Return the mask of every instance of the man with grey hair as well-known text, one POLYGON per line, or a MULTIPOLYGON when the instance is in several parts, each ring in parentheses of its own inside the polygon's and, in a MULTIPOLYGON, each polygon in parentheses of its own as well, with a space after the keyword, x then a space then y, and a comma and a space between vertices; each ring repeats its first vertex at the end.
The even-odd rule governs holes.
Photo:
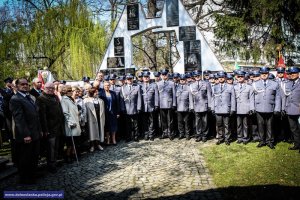
POLYGON ((49 172, 54 173, 56 172, 56 162, 58 153, 59 141, 60 136, 63 134, 64 126, 64 117, 62 109, 60 102, 58 98, 54 93, 55 89, 55 83, 46 83, 44 89, 44 93, 37 98, 36 103, 39 108, 40 123, 41 125, 43 136, 46 140, 46 151, 47 163, 49 172))
POLYGON ((42 79, 40 78, 34 78, 32 82, 33 86, 33 88, 31 89, 29 93, 35 97, 36 98, 38 98, 41 94, 42 96, 42 79))

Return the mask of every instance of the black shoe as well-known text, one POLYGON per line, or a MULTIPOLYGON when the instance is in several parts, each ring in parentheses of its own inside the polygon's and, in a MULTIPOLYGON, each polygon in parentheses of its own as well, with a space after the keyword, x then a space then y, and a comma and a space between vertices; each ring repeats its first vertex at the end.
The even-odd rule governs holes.
POLYGON ((259 148, 263 147, 264 145, 265 147, 265 143, 262 142, 258 142, 260 143, 256 146, 259 148))
POLYGON ((48 169, 47 170, 51 173, 57 173, 57 168, 53 166, 48 166, 48 169))
POLYGON ((204 143, 208 141, 207 140, 206 138, 202 138, 202 142, 204 143))
POLYGON ((266 145, 271 149, 275 149, 275 146, 271 143, 266 145))
POLYGON ((299 150, 300 148, 296 146, 292 146, 292 147, 287 148, 290 150, 299 150))
POLYGON ((170 136, 169 138, 172 142, 174 140, 174 136, 170 136))
POLYGON ((248 141, 243 141, 243 144, 246 145, 250 142, 248 141))
POLYGON ((149 140, 149 137, 146 136, 145 138, 144 136, 144 140, 147 140, 145 141, 149 140))
POLYGON ((240 140, 239 140, 235 143, 240 144, 244 142, 240 140))
POLYGON ((228 147, 230 144, 230 142, 229 141, 225 141, 225 143, 228 147))
POLYGON ((162 139, 168 138, 164 135, 163 135, 159 138, 162 139))
POLYGON ((134 139, 135 142, 139 142, 139 140, 136 136, 134 139))
POLYGON ((184 138, 183 134, 182 136, 181 134, 178 139, 180 140, 184 138))
POLYGON ((223 141, 219 140, 216 142, 216 145, 220 145, 222 142, 223 141))
POLYGON ((190 136, 186 136, 186 140, 190 140, 192 138, 190 136))
POLYGON ((201 139, 200 137, 195 140, 197 142, 198 142, 202 141, 202 137, 201 139))
POLYGON ((254 139, 250 142, 255 143, 260 141, 258 139, 254 139))
POLYGON ((149 139, 150 141, 154 141, 154 137, 150 137, 149 139))

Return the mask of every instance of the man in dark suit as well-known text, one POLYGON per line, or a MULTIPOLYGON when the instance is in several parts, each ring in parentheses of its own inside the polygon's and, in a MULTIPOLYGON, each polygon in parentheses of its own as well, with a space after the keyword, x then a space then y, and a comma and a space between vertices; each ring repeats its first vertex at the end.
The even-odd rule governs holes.
POLYGON ((56 172, 56 163, 58 151, 59 143, 59 138, 63 135, 64 131, 64 115, 61 106, 60 102, 57 96, 54 95, 55 88, 53 83, 46 83, 44 90, 44 94, 43 94, 37 98, 36 102, 39 109, 40 123, 42 128, 43 136, 46 140, 47 164, 49 172, 54 173, 56 172))
POLYGON ((28 83, 25 78, 21 78, 16 80, 17 93, 11 98, 10 103, 10 109, 12 113, 15 124, 16 151, 16 160, 20 178, 21 183, 30 184, 34 183, 34 174, 38 164, 39 147, 39 143, 41 135, 41 128, 39 120, 39 115, 34 101, 28 93, 29 89, 28 83))
POLYGON ((33 86, 33 87, 30 91, 29 93, 35 97, 36 98, 40 96, 41 94, 42 96, 42 80, 39 78, 34 78, 32 82, 33 86))

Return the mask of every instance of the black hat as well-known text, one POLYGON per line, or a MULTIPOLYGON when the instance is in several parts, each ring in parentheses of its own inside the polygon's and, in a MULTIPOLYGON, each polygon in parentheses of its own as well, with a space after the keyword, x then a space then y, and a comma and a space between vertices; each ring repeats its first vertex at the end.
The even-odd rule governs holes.
POLYGON ((158 77, 162 74, 159 72, 154 72, 153 75, 154 73, 154 77, 158 77))
POLYGON ((193 75, 189 72, 188 72, 186 73, 185 74, 186 78, 191 78, 192 76, 193 75))
POLYGON ((285 72, 285 68, 281 67, 277 67, 279 68, 276 68, 277 73, 284 73, 285 72))
POLYGON ((256 71, 258 70, 254 71, 253 72, 253 76, 256 77, 260 76, 260 71, 256 71))
POLYGON ((160 71, 162 75, 167 75, 169 72, 169 70, 167 69, 163 69, 160 71))
POLYGON ((90 81, 90 77, 84 77, 83 76, 82 81, 87 82, 88 82, 90 81))
POLYGON ((143 77, 143 72, 138 72, 137 76, 140 78, 143 77))
POLYGON ((168 76, 169 79, 173 79, 173 75, 175 75, 173 73, 169 73, 168 76))
POLYGON ((133 79, 134 77, 131 73, 127 73, 126 75, 126 79, 133 79))
POLYGON ((150 72, 148 71, 144 71, 142 75, 144 76, 142 77, 149 77, 150 76, 150 72))
POLYGON ((226 78, 229 79, 233 79, 233 75, 231 74, 227 74, 226 78))
POLYGON ((271 68, 267 67, 264 66, 260 68, 259 72, 262 73, 269 73, 270 69, 271 68))
POLYGON ((110 74, 109 79, 110 80, 114 80, 118 77, 114 74, 110 74))
POLYGON ((236 74, 238 76, 245 76, 246 72, 240 70, 236 71, 235 75, 236 74))
POLYGON ((287 73, 290 73, 288 74, 293 73, 299 73, 300 71, 298 67, 289 67, 287 71, 287 73))
POLYGON ((180 74, 180 78, 181 80, 185 80, 187 78, 186 74, 180 74))
POLYGON ((193 72, 193 76, 200 76, 201 75, 201 71, 197 70, 194 70, 193 72))
POLYGON ((209 74, 209 79, 215 79, 215 78, 214 74, 209 74))
POLYGON ((6 77, 8 78, 4 79, 4 82, 7 83, 12 83, 13 81, 14 80, 10 77, 6 77))
POLYGON ((122 75, 118 77, 118 80, 123 81, 125 80, 125 76, 123 75, 122 75))
POLYGON ((274 74, 270 73, 268 77, 268 79, 272 80, 275 79, 275 78, 274 74))
POLYGON ((173 75, 173 78, 179 78, 180 76, 181 75, 177 72, 176 71, 173 75))
POLYGON ((218 78, 222 78, 226 77, 226 72, 222 71, 218 71, 220 72, 217 72, 218 78))
POLYGON ((204 75, 208 75, 212 73, 211 72, 210 70, 204 70, 203 73, 204 75))
POLYGON ((110 76, 109 75, 105 75, 104 78, 105 81, 109 81, 110 80, 110 76))

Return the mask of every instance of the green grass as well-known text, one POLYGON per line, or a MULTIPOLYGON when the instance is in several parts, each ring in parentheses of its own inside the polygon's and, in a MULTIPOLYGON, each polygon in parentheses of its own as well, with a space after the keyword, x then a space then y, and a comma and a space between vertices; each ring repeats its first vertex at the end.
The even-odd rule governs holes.
POLYGON ((300 155, 298 151, 292 151, 287 149, 291 144, 283 143, 276 144, 276 149, 272 150, 267 147, 257 148, 255 143, 250 143, 246 145, 241 144, 231 143, 231 145, 227 146, 223 144, 218 146, 213 144, 200 148, 200 152, 204 155, 208 167, 215 183, 217 187, 242 186, 265 185, 270 185, 275 184, 287 186, 300 186, 300 155))

